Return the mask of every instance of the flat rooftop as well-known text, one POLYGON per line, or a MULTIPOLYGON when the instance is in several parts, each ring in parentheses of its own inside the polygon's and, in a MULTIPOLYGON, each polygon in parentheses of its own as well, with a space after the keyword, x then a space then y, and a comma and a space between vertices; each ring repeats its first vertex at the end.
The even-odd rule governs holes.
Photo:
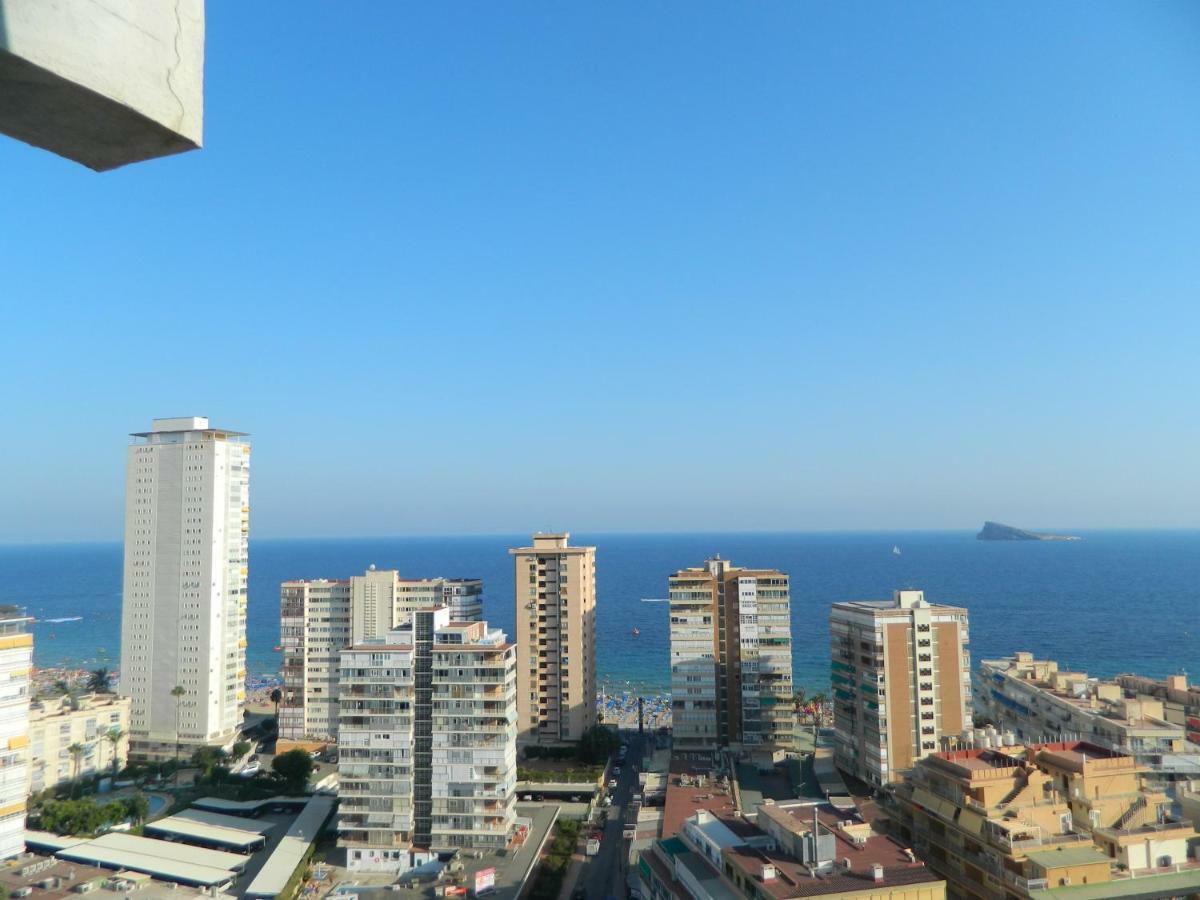
POLYGON ((171 861, 183 861, 213 868, 220 868, 235 872, 241 871, 247 863, 247 858, 237 853, 208 849, 157 839, 119 832, 109 832, 87 842, 89 848, 131 852, 150 857, 171 861))
POLYGON ((332 812, 336 798, 323 795, 316 795, 311 798, 280 840, 257 875, 246 889, 245 896, 249 898, 274 898, 283 891, 289 879, 303 860, 308 848, 316 839, 332 812))
POLYGON ((24 839, 26 845, 36 850, 40 850, 52 853, 58 850, 65 849, 85 843, 88 839, 70 836, 62 836, 49 832, 33 830, 25 830, 24 839))
MULTIPOLYGON (((158 855, 111 844, 101 844, 100 839, 84 842, 55 853, 58 858, 108 869, 129 870, 161 879, 204 888, 227 885, 237 876, 234 870, 193 861, 193 855, 200 852, 198 848, 142 838, 135 840, 175 847, 174 856, 158 855)), ((245 857, 237 857, 244 865, 245 857)))
POLYGON ((234 801, 216 797, 206 797, 197 799, 192 805, 193 810, 201 810, 237 816, 245 816, 256 815, 275 806, 283 806, 294 809, 302 807, 306 802, 305 798, 301 798, 279 795, 267 799, 250 801, 234 801))
POLYGON ((857 843, 842 824, 849 821, 851 830, 859 832, 864 829, 871 829, 871 825, 858 813, 826 803, 811 804, 798 801, 793 804, 784 805, 776 804, 762 807, 758 812, 799 832, 810 831, 813 825, 814 813, 823 830, 833 834, 836 844, 835 859, 851 858, 856 868, 878 864, 887 867, 905 867, 913 865, 904 851, 905 847, 882 832, 871 831, 864 843, 857 843))
POLYGON ((7 891, 9 897, 14 890, 24 887, 35 887, 35 900, 60 900, 76 893, 72 890, 78 885, 112 877, 113 873, 106 869, 57 860, 50 857, 31 854, 26 854, 6 862, 6 867, 0 870, 0 887, 7 891), (38 885, 47 879, 55 879, 58 886, 46 888, 38 885))
POLYGON ((191 819, 172 816, 144 825, 144 832, 149 836, 168 835, 176 837, 185 843, 210 844, 233 849, 240 852, 249 852, 264 845, 266 839, 261 833, 200 822, 191 819))
POLYGON ((1026 853, 1026 859, 1046 869, 1067 866, 1089 865, 1101 863, 1110 864, 1112 860, 1092 845, 1080 847, 1059 847, 1053 850, 1026 853))
POLYGON ((737 813, 731 790, 726 790, 715 780, 710 763, 688 759, 689 754, 675 754, 671 758, 668 774, 663 816, 662 835, 665 839, 681 832, 684 821, 700 810, 708 811, 733 831, 744 835, 753 833, 757 830, 737 813), (684 785, 685 779, 694 783, 684 785))
POLYGON ((884 866, 882 881, 875 880, 871 863, 861 856, 850 855, 852 869, 826 874, 811 874, 808 868, 793 858, 777 852, 765 852, 745 845, 725 852, 725 859, 751 877, 759 890, 768 896, 782 900, 790 898, 850 894, 860 892, 865 896, 889 896, 891 888, 924 883, 937 883, 943 880, 921 862, 909 863, 906 858, 902 864, 884 866), (763 882, 760 876, 763 865, 769 863, 775 867, 777 877, 763 882))
POLYGON ((1019 754, 1024 754, 1024 747, 1009 748, 1014 752, 1006 752, 990 748, 949 751, 932 754, 929 758, 941 769, 960 770, 959 774, 968 778, 978 774, 994 772, 1012 774, 1026 762, 1019 754))
POLYGON ((191 808, 175 814, 166 819, 158 820, 155 824, 176 820, 186 820, 208 825, 238 830, 248 833, 257 834, 266 834, 275 828, 276 824, 268 821, 264 822, 259 820, 221 814, 200 809, 191 808))

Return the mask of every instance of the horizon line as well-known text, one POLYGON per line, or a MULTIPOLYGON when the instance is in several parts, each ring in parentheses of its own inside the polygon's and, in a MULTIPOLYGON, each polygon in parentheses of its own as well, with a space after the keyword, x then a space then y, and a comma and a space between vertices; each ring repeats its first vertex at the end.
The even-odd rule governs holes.
MULTIPOLYGON (((552 529, 540 533, 560 533, 565 530, 572 535, 580 534, 592 536, 657 536, 818 535, 853 534, 866 535, 947 534, 978 533, 975 527, 932 527, 928 528, 816 528, 720 530, 714 529, 681 530, 675 529, 653 530, 586 530, 552 529)), ((530 531, 465 531, 461 532, 406 532, 372 535, 334 535, 250 536, 251 541, 285 542, 290 541, 327 541, 334 542, 415 539, 457 539, 514 536, 539 533, 530 531)), ((1037 526, 1028 530, 1056 533, 1166 532, 1200 532, 1200 526, 1108 526, 1081 528, 1037 526)), ((123 538, 12 541, 0 540, 0 547, 115 545, 123 544, 123 538)), ((1019 541, 989 541, 989 543, 1023 543, 1019 541)))

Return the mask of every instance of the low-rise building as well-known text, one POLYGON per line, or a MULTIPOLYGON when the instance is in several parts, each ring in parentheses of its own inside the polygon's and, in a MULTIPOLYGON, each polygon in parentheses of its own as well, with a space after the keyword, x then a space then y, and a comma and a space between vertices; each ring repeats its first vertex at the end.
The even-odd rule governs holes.
POLYGON ((119 771, 127 762, 131 700, 106 693, 100 694, 66 695, 35 700, 31 703, 29 725, 30 769, 28 790, 32 793, 47 790, 82 777, 119 771))
POLYGON ((515 827, 516 747, 516 651, 500 629, 489 629, 486 622, 451 622, 448 608, 415 611, 405 628, 390 632, 386 638, 357 644, 341 652, 339 750, 340 846, 345 847, 350 871, 403 872, 444 852, 461 848, 502 851, 507 845, 515 827))
POLYGON ((1146 769, 1132 757, 1088 742, 1069 742, 942 752, 918 762, 905 781, 887 787, 882 801, 896 836, 949 882, 950 896, 999 900, 1017 897, 1060 896, 1054 891, 1070 886, 1070 897, 1164 897, 1189 895, 1200 889, 1200 870, 1190 849, 1200 838, 1191 822, 1174 816, 1170 798, 1145 784, 1146 769))
POLYGON ((1188 750, 1184 726, 1167 721, 1163 701, 1150 696, 1129 696, 1119 683, 1089 677, 1086 672, 1060 670, 1056 661, 1034 659, 1030 652, 1018 652, 1014 656, 980 662, 977 696, 981 709, 1000 730, 1011 730, 1024 741, 1082 740, 1136 757, 1140 762, 1155 763, 1165 754, 1183 753, 1188 750))
POLYGON ((661 837, 644 848, 635 861, 639 894, 655 900, 790 900, 803 897, 866 898, 886 897, 895 900, 939 900, 946 896, 945 882, 904 847, 865 819, 849 798, 835 806, 832 802, 764 799, 752 809, 739 813, 726 778, 678 755, 671 764, 661 837))
POLYGON ((1184 726, 1186 739, 1193 744, 1200 744, 1200 685, 1188 685, 1186 675, 1173 675, 1161 681, 1133 674, 1122 674, 1115 677, 1116 683, 1132 696, 1153 698, 1162 701, 1164 717, 1169 723, 1184 726))

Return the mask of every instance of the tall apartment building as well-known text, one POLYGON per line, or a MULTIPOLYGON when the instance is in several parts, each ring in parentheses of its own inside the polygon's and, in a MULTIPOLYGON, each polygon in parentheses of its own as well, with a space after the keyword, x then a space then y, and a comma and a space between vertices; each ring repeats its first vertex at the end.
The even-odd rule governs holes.
POLYGON ((335 741, 338 721, 338 677, 340 652, 350 645, 381 637, 409 622, 414 611, 446 606, 453 621, 479 621, 482 616, 482 581, 475 579, 401 579, 397 570, 377 570, 373 566, 362 575, 340 580, 289 581, 281 584, 281 637, 283 686, 278 735, 286 741, 335 741))
POLYGON ((793 707, 789 578, 783 571, 739 568, 718 557, 706 561, 703 567, 684 569, 669 577, 671 679, 673 710, 673 739, 677 749, 714 748, 735 745, 777 750, 793 747, 795 722, 793 707))
POLYGON ((834 603, 830 617, 835 725, 835 762, 839 768, 872 785, 883 785, 912 767, 920 759, 940 749, 942 737, 957 738, 972 725, 968 614, 964 608, 929 603, 919 590, 899 590, 891 600, 834 603))
POLYGON ((32 666, 32 635, 25 630, 29 620, 20 608, 0 605, 0 859, 7 859, 23 853, 29 768, 30 671, 32 666))
POLYGON ((1049 897, 1094 898, 1159 898, 1196 896, 1200 889, 1200 870, 1192 850, 1200 841, 1195 825, 1177 814, 1169 796, 1146 786, 1143 770, 1133 758, 1082 740, 940 752, 920 759, 904 782, 887 787, 881 801, 896 838, 949 882, 951 897, 984 900, 1049 897))
POLYGON ((347 849, 347 867, 353 871, 403 872, 443 852, 460 848, 495 850, 505 848, 515 824, 516 748, 516 654, 501 629, 490 629, 485 622, 452 622, 447 608, 417 610, 403 628, 346 649, 341 653, 339 751, 340 845, 347 849))
POLYGON ((29 790, 37 793, 81 777, 110 773, 123 767, 127 759, 129 721, 131 700, 112 694, 85 694, 38 699, 31 703, 29 725, 29 790), (70 751, 72 745, 81 748, 77 756, 70 751), (114 731, 120 734, 119 740, 108 739, 114 731))
MULTIPOLYGON (((1030 652, 1019 652, 1008 658, 980 661, 978 705, 997 727, 1013 731, 1020 739, 1038 741, 1083 740, 1134 756, 1142 763, 1159 763, 1163 756, 1187 752, 1185 724, 1168 722, 1163 700, 1149 695, 1128 695, 1119 682, 1089 677, 1086 672, 1060 670, 1056 661, 1034 659, 1030 652)), ((1195 771, 1194 760, 1185 767, 1195 771)))
POLYGON ((130 752, 136 755, 172 756, 177 743, 187 746, 232 744, 242 723, 244 702, 248 552, 250 447, 243 433, 210 427, 207 417, 154 419, 151 432, 134 434, 127 461, 124 576, 121 646, 121 692, 132 699, 130 752), (171 694, 175 687, 183 687, 182 697, 171 694))
POLYGON ((515 563, 516 624, 519 737, 522 743, 556 744, 576 741, 597 722, 596 707, 595 615, 596 599, 595 562, 596 547, 570 547, 568 533, 535 533, 531 546, 509 549, 515 563))

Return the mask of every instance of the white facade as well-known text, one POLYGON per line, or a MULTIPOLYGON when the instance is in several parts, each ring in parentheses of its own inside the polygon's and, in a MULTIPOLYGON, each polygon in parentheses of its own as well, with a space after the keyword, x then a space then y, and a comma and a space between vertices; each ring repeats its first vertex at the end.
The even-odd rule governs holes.
POLYGON ((8 859, 24 851, 24 835, 26 812, 27 784, 29 773, 28 744, 30 703, 29 678, 32 665, 32 635, 24 631, 28 620, 20 609, 9 606, 0 607, 0 859, 8 859))
POLYGON ((499 629, 488 629, 486 623, 453 623, 447 608, 415 611, 406 627, 389 633, 386 638, 354 645, 341 653, 339 751, 340 845, 347 849, 347 867, 352 871, 402 872, 430 858, 431 853, 459 848, 503 849, 515 824, 516 740, 516 662, 514 649, 499 629))
POLYGON ((281 632, 283 695, 279 710, 279 737, 287 740, 332 740, 336 738, 338 713, 338 674, 341 650, 350 645, 350 607, 348 582, 323 580, 284 582, 281 586, 281 632))
POLYGON ((131 700, 131 753, 171 757, 177 743, 187 746, 231 744, 243 720, 248 556, 250 448, 242 433, 210 427, 206 417, 156 419, 150 432, 136 434, 128 452, 120 688, 131 700), (176 685, 184 689, 181 698, 171 695, 176 685))
POLYGON ((712 747, 718 744, 717 663, 716 623, 718 614, 715 591, 707 572, 685 571, 671 577, 669 590, 670 606, 670 650, 673 740, 678 747, 712 747))
POLYGON ((452 621, 478 621, 482 614, 482 582, 476 579, 401 579, 397 571, 369 569, 364 575, 338 580, 288 581, 281 585, 281 644, 284 683, 278 734, 286 740, 336 741, 339 661, 341 651, 350 645, 381 637, 410 622, 413 611, 447 606, 452 621))
POLYGON ((792 669, 789 578, 782 571, 739 568, 718 557, 707 560, 704 567, 684 569, 669 578, 671 670, 674 742, 679 748, 708 749, 735 745, 747 748, 789 749, 794 743, 795 716, 792 705, 792 669))

